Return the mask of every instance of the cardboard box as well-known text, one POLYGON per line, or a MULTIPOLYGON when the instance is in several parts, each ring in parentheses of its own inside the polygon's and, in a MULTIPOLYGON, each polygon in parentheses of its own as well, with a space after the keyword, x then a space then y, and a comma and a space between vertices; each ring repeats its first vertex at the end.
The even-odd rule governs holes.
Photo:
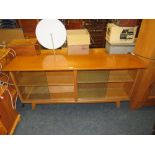
POLYGON ((68 51, 68 55, 85 55, 89 54, 90 37, 89 33, 87 29, 80 29, 76 30, 67 30, 67 39, 68 51))

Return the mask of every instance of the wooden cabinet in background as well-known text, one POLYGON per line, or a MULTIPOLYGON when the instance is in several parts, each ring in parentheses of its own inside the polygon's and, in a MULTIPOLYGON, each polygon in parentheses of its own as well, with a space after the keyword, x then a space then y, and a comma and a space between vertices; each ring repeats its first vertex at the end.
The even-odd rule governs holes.
POLYGON ((65 26, 67 30, 72 29, 82 29, 83 27, 83 20, 81 19, 60 19, 60 20, 65 26))
POLYGON ((21 29, 22 27, 24 34, 25 38, 35 38, 36 36, 35 37, 35 32, 36 26, 39 21, 39 19, 22 19, 18 20, 18 22, 21 29))
POLYGON ((91 39, 91 43, 90 48, 98 48, 105 47, 105 43, 106 27, 108 22, 110 22, 110 20, 102 19, 61 19, 61 20, 65 26, 67 30, 68 29, 87 29, 89 31, 91 39))
POLYGON ((91 43, 90 47, 93 48, 100 48, 105 47, 105 41, 107 40, 105 40, 107 24, 109 21, 110 20, 100 19, 88 19, 84 20, 84 28, 87 28, 90 34, 91 39, 91 43))

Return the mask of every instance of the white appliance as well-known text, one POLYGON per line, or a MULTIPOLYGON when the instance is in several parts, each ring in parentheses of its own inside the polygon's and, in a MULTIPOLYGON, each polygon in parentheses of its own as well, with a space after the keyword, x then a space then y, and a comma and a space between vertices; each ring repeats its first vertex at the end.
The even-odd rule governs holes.
POLYGON ((106 40, 111 44, 129 43, 134 43, 135 39, 136 32, 137 30, 137 26, 135 27, 122 27, 118 26, 113 23, 108 23, 107 26, 106 36, 106 40))
POLYGON ((78 29, 74 30, 67 30, 67 39, 68 51, 68 55, 88 55, 89 53, 90 37, 90 35, 87 29, 78 29))
POLYGON ((134 48, 135 48, 135 44, 134 43, 122 44, 112 44, 112 45, 107 41, 106 40, 105 48, 109 54, 127 54, 133 52, 134 48))

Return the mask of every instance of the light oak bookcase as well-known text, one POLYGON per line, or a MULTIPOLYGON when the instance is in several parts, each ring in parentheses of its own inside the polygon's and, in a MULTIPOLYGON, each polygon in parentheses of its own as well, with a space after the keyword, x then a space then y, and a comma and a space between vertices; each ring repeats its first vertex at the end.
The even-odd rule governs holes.
POLYGON ((117 107, 121 106, 120 105, 120 101, 129 100, 133 90, 135 81, 140 70, 145 69, 145 64, 139 59, 131 55, 108 55, 104 49, 95 49, 91 50, 89 55, 81 56, 69 56, 65 54, 63 55, 61 50, 61 55, 53 56, 55 55, 42 55, 27 57, 17 57, 3 69, 6 71, 9 71, 17 91, 20 98, 23 103, 32 103, 32 108, 35 108, 36 104, 53 103, 83 103, 112 102, 116 103, 117 107))

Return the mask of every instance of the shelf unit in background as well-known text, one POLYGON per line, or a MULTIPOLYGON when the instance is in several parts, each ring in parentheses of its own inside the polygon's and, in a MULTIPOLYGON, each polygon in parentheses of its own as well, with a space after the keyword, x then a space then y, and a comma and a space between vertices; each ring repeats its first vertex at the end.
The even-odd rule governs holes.
POLYGON ((93 48, 99 48, 103 47, 101 48, 105 47, 105 37, 106 33, 107 23, 111 21, 110 20, 102 19, 85 19, 84 22, 84 28, 87 28, 90 34, 91 39, 91 43, 90 47, 93 48))
POLYGON ((111 22, 111 20, 103 19, 61 19, 61 20, 65 26, 67 30, 72 29, 87 29, 89 31, 91 42, 90 48, 101 48, 105 47, 105 39, 107 23, 110 22, 111 22))
POLYGON ((26 39, 31 38, 35 38, 36 37, 35 32, 36 27, 39 21, 39 19, 19 19, 18 21, 19 27, 23 29, 24 34, 25 38, 28 38, 26 39))

